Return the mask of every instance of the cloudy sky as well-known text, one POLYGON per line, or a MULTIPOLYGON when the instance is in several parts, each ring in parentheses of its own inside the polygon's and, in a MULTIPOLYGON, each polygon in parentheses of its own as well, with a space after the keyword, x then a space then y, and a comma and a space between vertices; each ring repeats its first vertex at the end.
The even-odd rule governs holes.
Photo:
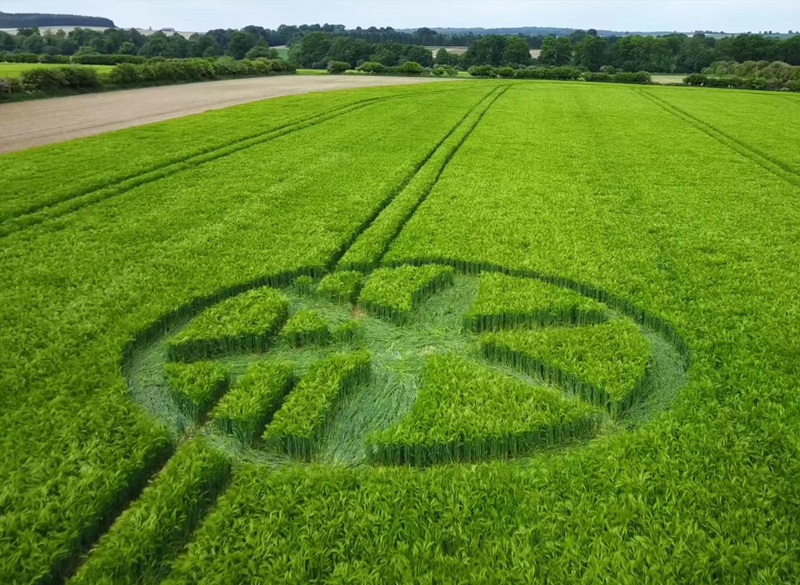
POLYGON ((760 1, 650 0, 609 1, 601 0, 401 0, 50 0, 0 0, 0 10, 7 12, 55 12, 109 17, 120 27, 156 28, 169 27, 187 31, 204 31, 214 28, 238 28, 250 24, 274 28, 281 24, 324 23, 345 24, 348 28, 373 26, 391 26, 396 28, 437 27, 477 27, 550 26, 638 31, 673 30, 683 31, 704 30, 723 30, 728 32, 800 30, 800 0, 764 0, 760 1))

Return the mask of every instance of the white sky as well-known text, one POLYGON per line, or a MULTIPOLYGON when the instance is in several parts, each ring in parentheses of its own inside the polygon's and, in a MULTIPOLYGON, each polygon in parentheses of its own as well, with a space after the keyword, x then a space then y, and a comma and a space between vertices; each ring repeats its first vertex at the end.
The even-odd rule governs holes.
POLYGON ((156 28, 168 27, 188 31, 204 31, 215 28, 238 28, 251 24, 273 29, 282 24, 338 23, 348 27, 391 26, 396 28, 439 27, 483 27, 548 26, 607 29, 625 31, 664 31, 722 30, 729 32, 800 30, 800 0, 737 1, 733 0, 570 0, 366 0, 0 0, 0 12, 52 12, 108 17, 121 27, 156 28))

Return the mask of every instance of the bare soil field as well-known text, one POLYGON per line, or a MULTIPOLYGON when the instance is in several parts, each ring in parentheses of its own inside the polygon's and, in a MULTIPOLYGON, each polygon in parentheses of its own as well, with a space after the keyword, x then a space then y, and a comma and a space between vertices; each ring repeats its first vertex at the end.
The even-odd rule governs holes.
POLYGON ((286 95, 358 87, 449 81, 454 79, 365 76, 293 76, 239 79, 157 87, 4 104, 0 104, 0 152, 8 152, 82 137, 244 103, 286 95))

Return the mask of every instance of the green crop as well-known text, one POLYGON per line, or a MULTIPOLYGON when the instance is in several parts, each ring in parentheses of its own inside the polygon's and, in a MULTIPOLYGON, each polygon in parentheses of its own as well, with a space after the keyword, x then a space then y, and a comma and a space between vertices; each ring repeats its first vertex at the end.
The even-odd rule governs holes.
MULTIPOLYGON (((0 549, 0 582, 10 583, 62 577, 105 528, 104 522, 125 506, 168 453, 172 436, 128 397, 126 380, 119 370, 130 368, 129 355, 201 308, 257 285, 289 284, 297 275, 327 273, 341 252, 426 159, 444 135, 487 92, 483 86, 443 91, 452 84, 403 88, 404 96, 387 108, 374 104, 180 171, 64 215, 17 231, 3 240, 2 272, 15 277, 4 281, 0 306, 0 386, 14 391, 0 393, 4 430, 0 439, 3 519, 0 549), (44 495, 42 485, 60 486, 44 495)), ((126 165, 120 151, 137 158, 136 129, 0 157, 3 181, 9 167, 31 169, 30 183, 44 193, 94 160, 100 173, 114 173, 113 164, 126 165), (116 148, 127 137, 129 148, 116 148)), ((200 143, 209 133, 187 128, 178 120, 151 127, 168 136, 175 127, 182 144, 200 143)), ((242 123, 236 111, 223 111, 243 124, 253 126, 251 115, 242 123)), ((168 148, 143 148, 148 154, 168 148)), ((323 103, 334 94, 318 96, 323 103)))
POLYGON ((427 295, 433 293, 453 283, 453 270, 449 267, 431 265, 419 267, 407 266, 390 269, 379 269, 370 275, 361 292, 358 302, 362 307, 383 317, 399 322, 404 322, 409 318, 411 310, 427 295))
POLYGON ((361 287, 363 277, 362 273, 355 271, 347 271, 343 270, 334 272, 324 277, 320 282, 317 289, 317 293, 337 301, 350 303, 355 302, 361 287))
POLYGON ((77 574, 69 583, 76 585, 102 583, 129 584, 158 581, 169 569, 169 563, 185 543, 189 535, 226 485, 231 473, 231 465, 227 457, 215 450, 203 438, 197 438, 181 447, 175 455, 131 507, 124 511, 112 528, 102 537, 77 574))
POLYGON ((265 287, 253 290, 225 301, 205 311, 186 328, 168 342, 167 351, 170 359, 188 361, 229 353, 236 353, 248 351, 263 351, 286 320, 288 313, 288 301, 283 294, 273 289, 265 287))
POLYGON ((329 330, 328 323, 325 318, 315 311, 310 309, 304 309, 293 314, 280 332, 280 336, 291 345, 297 347, 304 345, 315 344, 324 344, 329 341, 331 334, 329 330))
POLYGON ((314 449, 314 442, 320 438, 341 397, 357 385, 362 383, 368 378, 370 369, 370 356, 366 350, 355 353, 338 353, 314 363, 309 370, 301 379, 265 431, 264 438, 269 446, 279 448, 294 456, 309 457, 314 449))
POLYGON ((604 406, 615 413, 626 408, 636 397, 644 386, 650 355, 649 342, 634 324, 624 320, 612 320, 598 325, 587 327, 565 327, 536 330, 512 330, 485 334, 481 340, 484 353, 489 358, 505 362, 556 383, 565 385, 590 402, 604 406))
POLYGON ((293 364, 285 362, 259 362, 249 368, 224 397, 212 412, 211 417, 215 424, 225 431, 234 434, 241 442, 248 442, 261 431, 279 407, 294 382, 293 364))
POLYGON ((213 362, 199 361, 190 364, 176 363, 168 363, 164 365, 164 371, 176 399, 184 412, 191 418, 196 420, 204 415, 225 390, 228 384, 228 371, 223 365, 213 362))
MULTIPOLYGON (((108 529, 140 505, 140 495, 180 442, 200 434, 236 458, 231 482, 208 515, 173 551, 152 562, 154 578, 173 583, 515 583, 519 581, 653 583, 795 583, 800 575, 798 497, 800 417, 798 228, 800 222, 794 141, 800 113, 797 99, 774 93, 528 81, 465 81, 286 98, 1 156, 0 299, 0 583, 62 582, 89 568, 108 529), (604 413, 596 436, 534 450, 515 459, 414 467, 363 463, 363 446, 354 440, 400 423, 422 394, 417 373, 427 356, 450 352, 481 362, 479 335, 461 325, 479 287, 474 276, 488 271, 536 279, 578 292, 607 306, 610 316, 642 325, 653 359, 669 367, 648 369, 647 380, 659 381, 616 420, 604 413), (209 306, 262 286, 286 286, 294 311, 313 305, 333 323, 360 320, 378 384, 355 387, 335 408, 310 463, 229 440, 212 426, 162 426, 158 408, 173 407, 163 375, 165 341, 209 306), (443 265, 455 268, 454 285, 420 302, 402 327, 290 288, 296 277, 328 275, 371 225, 382 225, 373 249, 381 267, 443 265), (462 132, 466 114, 501 84, 511 86, 489 106, 422 196, 403 193, 436 157, 448 133, 462 132), (152 381, 151 394, 137 394, 131 379, 152 381), (404 97, 358 105, 360 97, 394 94, 404 97), (208 145, 207 158, 185 162, 208 145)), ((265 353, 218 357, 235 379, 255 362, 297 357, 298 375, 340 349, 335 344, 297 348, 278 342, 265 353)), ((530 377, 498 363, 486 364, 523 381, 530 377)))
POLYGON ((481 276, 478 294, 465 317, 466 326, 476 331, 493 330, 534 324, 543 326, 573 324, 582 325, 604 321, 607 317, 607 311, 602 304, 568 289, 561 288, 539 280, 518 278, 496 273, 486 273, 481 276))
POLYGON ((336 326, 332 329, 331 334, 334 341, 347 343, 358 340, 363 334, 363 328, 361 322, 357 319, 351 319, 336 326))
POLYGON ((371 457, 374 461, 391 464, 406 463, 421 465, 443 462, 478 460, 487 457, 502 457, 524 455, 539 446, 591 434, 597 426, 598 418, 593 408, 575 398, 566 398, 556 391, 524 382, 451 354, 430 356, 426 363, 424 383, 409 415, 397 424, 368 438, 371 457))

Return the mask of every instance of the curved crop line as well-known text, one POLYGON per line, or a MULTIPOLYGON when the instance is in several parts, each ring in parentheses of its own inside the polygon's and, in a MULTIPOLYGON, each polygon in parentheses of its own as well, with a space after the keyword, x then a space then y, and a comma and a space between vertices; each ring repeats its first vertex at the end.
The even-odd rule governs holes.
POLYGON ((642 90, 635 90, 641 95, 667 112, 690 125, 761 167, 775 176, 794 186, 800 186, 800 173, 787 164, 759 151, 746 143, 716 128, 710 124, 653 95, 649 92, 642 90))
MULTIPOLYGON (((380 102, 413 97, 413 94, 373 98, 350 104, 249 137, 240 139, 201 153, 192 155, 183 160, 173 161, 155 167, 148 171, 110 182, 107 186, 77 193, 63 200, 34 207, 30 212, 16 215, 0 223, 0 238, 6 237, 12 234, 51 219, 56 219, 91 205, 123 194, 137 187, 160 180, 186 170, 208 163, 300 130, 305 129, 380 102)), ((451 90, 439 90, 431 93, 438 93, 451 90)))
MULTIPOLYGON (((470 112, 497 88, 493 88, 474 105, 419 162, 398 187, 394 188, 373 214, 355 230, 353 234, 332 256, 325 266, 308 266, 297 270, 274 273, 221 289, 211 294, 194 298, 165 314, 148 326, 134 333, 123 349, 118 366, 123 378, 130 384, 129 368, 135 354, 181 323, 189 320, 205 309, 227 299, 262 286, 278 287, 287 285, 300 276, 320 277, 332 268, 357 238, 365 230, 424 165, 438 148, 459 126, 470 112)), ((112 508, 104 514, 105 521, 101 530, 94 526, 80 535, 80 543, 70 555, 75 558, 91 548, 124 511, 141 493, 143 489, 166 465, 175 449, 175 445, 168 444, 152 454, 150 463, 141 470, 139 483, 133 489, 121 494, 112 508)), ((53 571, 52 582, 64 582, 79 569, 80 564, 74 559, 66 566, 61 566, 53 571)))
POLYGON ((582 295, 596 300, 611 307, 634 321, 660 334, 675 347, 683 361, 685 371, 691 366, 691 352, 687 343, 674 327, 665 320, 636 306, 619 296, 583 282, 537 271, 520 269, 510 269, 498 264, 483 262, 474 262, 442 257, 420 257, 407 260, 383 263, 387 267, 396 267, 409 264, 419 266, 433 264, 452 266, 460 273, 470 275, 478 275, 483 272, 496 272, 518 277, 536 279, 557 286, 570 289, 582 295))

